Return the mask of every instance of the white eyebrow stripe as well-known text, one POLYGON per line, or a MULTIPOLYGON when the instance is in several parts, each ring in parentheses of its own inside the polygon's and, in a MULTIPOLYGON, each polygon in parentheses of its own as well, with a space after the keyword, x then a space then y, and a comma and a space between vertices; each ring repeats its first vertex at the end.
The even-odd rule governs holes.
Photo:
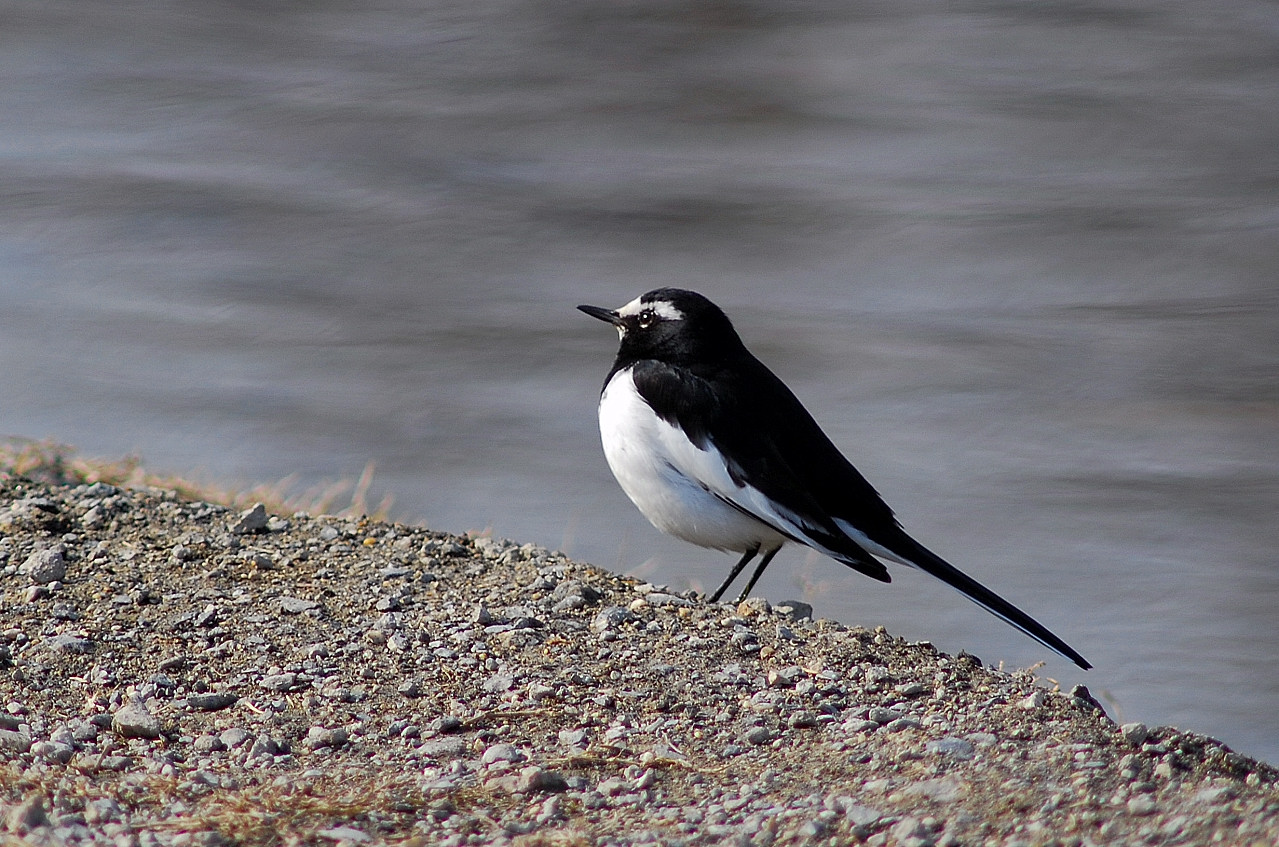
POLYGON ((641 298, 637 298, 616 310, 618 314, 626 317, 636 316, 646 309, 650 309, 660 318, 667 320, 683 320, 684 314, 669 301, 658 301, 647 303, 642 302, 641 298))
POLYGON ((661 318, 667 320, 682 320, 685 315, 672 304, 666 301, 661 301, 650 304, 650 308, 661 318))
POLYGON ((637 315, 645 308, 641 302, 641 298, 638 297, 616 310, 618 314, 624 316, 632 316, 637 315))

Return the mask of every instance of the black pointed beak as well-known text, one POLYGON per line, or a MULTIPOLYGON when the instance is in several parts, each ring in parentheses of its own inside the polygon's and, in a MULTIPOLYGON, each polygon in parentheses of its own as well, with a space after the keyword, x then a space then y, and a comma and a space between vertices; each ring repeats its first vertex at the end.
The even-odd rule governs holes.
POLYGON ((587 305, 579 305, 577 308, 586 314, 617 326, 621 325, 622 319, 620 315, 615 311, 600 307, 587 305))

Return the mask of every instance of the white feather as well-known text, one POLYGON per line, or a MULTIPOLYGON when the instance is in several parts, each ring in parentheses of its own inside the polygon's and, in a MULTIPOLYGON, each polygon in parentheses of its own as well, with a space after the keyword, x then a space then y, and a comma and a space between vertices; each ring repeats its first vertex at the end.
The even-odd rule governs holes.
POLYGON ((666 320, 682 320, 685 316, 674 304, 664 300, 658 300, 646 303, 642 302, 642 298, 636 298, 617 310, 618 314, 624 316, 633 316, 638 315, 646 309, 653 311, 656 315, 666 320))
MULTIPOLYGON (((741 552, 758 547, 766 551, 782 546, 786 536, 724 502, 720 496, 740 503, 741 489, 730 480, 726 466, 715 450, 701 451, 677 428, 661 420, 637 391, 629 368, 618 372, 604 389, 599 410, 601 437, 606 459, 620 486, 651 523, 663 532, 704 547, 741 552)), ((751 513, 764 515, 743 504, 751 513)))
POLYGON ((915 563, 884 547, 871 540, 867 535, 845 520, 840 518, 833 518, 834 522, 845 534, 862 548, 876 556, 914 568, 918 567, 915 563))

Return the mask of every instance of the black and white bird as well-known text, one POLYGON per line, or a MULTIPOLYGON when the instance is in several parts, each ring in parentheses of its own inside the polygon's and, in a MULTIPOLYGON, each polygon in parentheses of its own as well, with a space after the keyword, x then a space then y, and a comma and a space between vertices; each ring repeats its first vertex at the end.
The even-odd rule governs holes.
POLYGON ((740 596, 744 599, 778 551, 789 541, 810 547, 876 580, 892 581, 881 558, 913 567, 935 576, 1040 643, 1085 669, 1092 667, 1079 653, 1028 615, 910 538, 877 492, 833 444, 787 386, 747 350, 726 315, 706 297, 688 290, 664 288, 649 292, 616 310, 584 305, 577 308, 616 327, 621 345, 604 385, 598 411, 602 442, 609 466, 623 490, 657 529, 699 546, 743 554, 711 599, 714 603, 755 556, 762 556, 740 596))

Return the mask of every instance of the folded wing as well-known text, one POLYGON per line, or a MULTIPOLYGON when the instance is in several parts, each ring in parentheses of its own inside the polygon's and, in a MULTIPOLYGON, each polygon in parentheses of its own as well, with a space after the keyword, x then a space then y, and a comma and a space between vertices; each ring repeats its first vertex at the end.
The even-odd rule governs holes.
POLYGON ((1083 657, 1032 617, 928 550, 905 533, 886 502, 832 443, 787 386, 752 356, 748 361, 735 360, 730 367, 710 365, 679 369, 653 360, 639 363, 633 372, 638 392, 669 427, 666 446, 681 472, 726 502, 799 543, 805 544, 879 581, 890 582, 890 575, 877 556, 923 570, 953 587, 975 603, 1081 667, 1091 667, 1083 657), (774 398, 767 405, 758 398, 774 398))

